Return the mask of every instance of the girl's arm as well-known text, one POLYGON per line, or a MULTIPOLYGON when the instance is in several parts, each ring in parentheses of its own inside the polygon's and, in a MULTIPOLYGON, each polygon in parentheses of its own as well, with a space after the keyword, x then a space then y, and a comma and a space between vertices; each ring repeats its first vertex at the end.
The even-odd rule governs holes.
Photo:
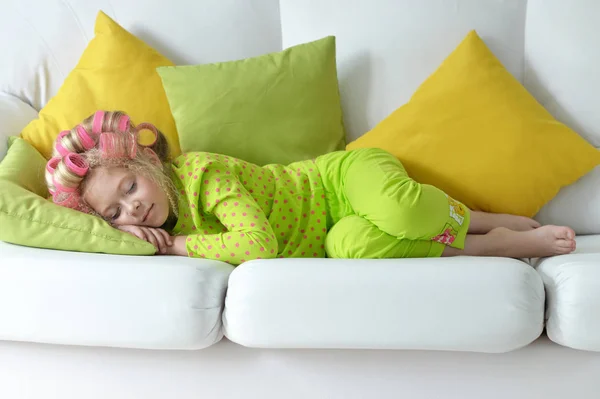
POLYGON ((199 211, 214 214, 229 231, 224 233, 212 234, 202 234, 174 237, 174 243, 170 248, 170 253, 177 255, 220 260, 236 265, 252 259, 276 258, 278 250, 278 244, 273 231, 264 212, 241 183, 237 177, 232 174, 226 174, 227 168, 218 162, 214 162, 209 169, 198 179, 191 180, 186 189, 188 193, 188 198, 192 198, 190 207, 199 211))
POLYGON ((176 236, 171 238, 172 245, 167 248, 166 254, 168 255, 185 256, 189 256, 186 247, 186 240, 188 236, 176 236))

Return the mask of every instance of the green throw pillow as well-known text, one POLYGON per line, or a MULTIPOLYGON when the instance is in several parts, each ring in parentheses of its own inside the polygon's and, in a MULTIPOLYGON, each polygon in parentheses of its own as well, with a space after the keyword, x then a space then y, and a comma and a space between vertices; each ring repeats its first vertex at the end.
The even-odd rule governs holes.
POLYGON ((345 149, 345 138, 337 77, 334 36, 289 48, 284 51, 238 61, 192 66, 159 67, 157 70, 161 78, 177 128, 182 152, 201 151, 219 153, 235 157, 260 165, 273 163, 284 164, 316 157, 329 152, 345 149))
POLYGON ((25 246, 65 250, 130 255, 150 255, 156 252, 152 245, 133 236, 113 228, 106 222, 96 217, 58 206, 46 199, 48 192, 44 182, 44 174, 46 161, 40 153, 24 139, 11 139, 7 155, 0 164, 0 240, 25 246))

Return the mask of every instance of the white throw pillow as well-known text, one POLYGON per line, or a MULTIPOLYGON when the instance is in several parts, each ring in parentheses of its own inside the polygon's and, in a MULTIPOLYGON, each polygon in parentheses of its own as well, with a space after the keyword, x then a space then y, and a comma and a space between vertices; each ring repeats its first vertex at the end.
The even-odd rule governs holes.
POLYGON ((535 217, 537 221, 543 224, 564 225, 569 226, 575 230, 577 234, 600 234, 600 166, 598 166, 575 183, 562 189, 552 201, 545 205, 535 217))

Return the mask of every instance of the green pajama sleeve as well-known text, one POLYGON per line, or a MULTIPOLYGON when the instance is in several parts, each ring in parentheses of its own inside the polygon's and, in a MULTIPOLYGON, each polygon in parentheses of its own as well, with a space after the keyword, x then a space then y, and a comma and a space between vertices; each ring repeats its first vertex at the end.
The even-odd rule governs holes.
POLYGON ((274 258, 277 254, 278 246, 273 230, 261 208, 235 175, 227 173, 227 167, 214 162, 208 170, 196 179, 190 177, 186 179, 185 183, 193 198, 197 198, 197 208, 205 214, 214 215, 228 231, 212 234, 198 234, 188 235, 186 241, 186 248, 189 256, 226 261, 232 264, 237 265, 251 259, 257 259, 274 258))

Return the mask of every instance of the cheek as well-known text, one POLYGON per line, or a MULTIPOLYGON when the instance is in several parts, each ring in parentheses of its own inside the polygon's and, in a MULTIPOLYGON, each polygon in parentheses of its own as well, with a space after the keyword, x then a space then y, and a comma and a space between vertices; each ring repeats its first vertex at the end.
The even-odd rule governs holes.
POLYGON ((166 195, 159 185, 148 179, 144 179, 143 185, 140 188, 140 194, 154 202, 160 202, 169 201, 166 199, 166 195))

